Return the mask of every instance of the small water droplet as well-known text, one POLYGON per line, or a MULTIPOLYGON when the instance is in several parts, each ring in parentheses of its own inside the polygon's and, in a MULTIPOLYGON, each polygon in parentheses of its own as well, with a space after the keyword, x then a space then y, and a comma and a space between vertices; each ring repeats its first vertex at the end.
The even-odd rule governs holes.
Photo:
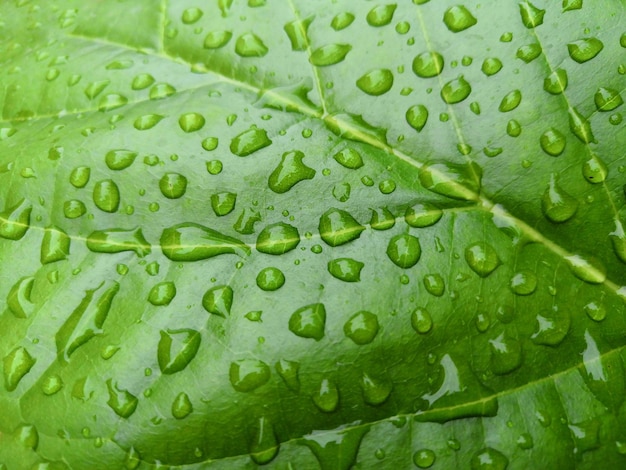
POLYGON ((330 274, 334 277, 345 282, 356 282, 360 281, 360 275, 361 271, 364 266, 364 263, 355 260, 351 258, 338 258, 328 262, 328 266, 327 268, 330 274))
POLYGON ((364 165, 361 155, 355 150, 351 148, 346 148, 332 156, 336 161, 343 166, 349 169, 358 169, 364 165))
POLYGON ((63 382, 59 375, 50 375, 45 377, 42 383, 42 391, 45 395, 49 396, 53 395, 59 391, 60 391, 63 386, 63 382))
POLYGON ((544 90, 552 94, 560 94, 567 88, 568 84, 568 77, 567 73, 564 69, 560 68, 553 72, 546 78, 544 80, 544 85, 543 83, 544 90))
POLYGON ((245 157, 255 152, 272 144, 272 141, 267 136, 267 131, 258 128, 252 127, 233 138, 230 145, 230 151, 234 154, 240 157, 245 157))
MULTIPOLYGON (((129 150, 121 149, 108 151, 105 157, 105 164, 112 170, 119 171, 128 168, 135 160, 137 153, 129 150)), ((84 174, 87 173, 87 181, 89 178, 89 168, 84 167, 80 167, 79 166, 81 174, 76 176, 84 178, 84 174), (88 171, 81 170, 84 168, 88 171)))
POLYGON ((520 134, 521 136, 522 128, 520 124, 517 120, 510 120, 507 124, 507 126, 506 131, 509 136, 514 137, 518 137, 520 134))
POLYGON ((456 33, 468 29, 477 23, 476 19, 468 9, 463 5, 456 5, 446 10, 443 17, 444 23, 449 30, 456 33))
POLYGON ((165 116, 156 114, 148 114, 139 117, 134 121, 133 125, 136 129, 141 131, 150 129, 156 126, 165 116))
POLYGON ((366 21, 370 26, 379 27, 387 25, 392 21, 394 13, 397 7, 397 4, 388 4, 386 5, 379 5, 371 9, 368 13, 366 17, 366 21))
POLYGON ((98 181, 94 186, 93 193, 93 200, 95 205, 102 211, 112 213, 118 211, 120 200, 120 192, 116 183, 111 179, 98 181))
POLYGON ((188 8, 183 11, 181 20, 185 24, 192 24, 198 21, 203 15, 203 11, 196 7, 191 7, 193 8, 188 8))
POLYGON ((419 132, 422 130, 426 123, 428 118, 428 111, 425 106, 420 104, 421 105, 414 105, 407 109, 405 116, 407 123, 412 127, 419 132))
POLYGON ((173 417, 179 420, 186 418, 193 410, 193 406, 189 397, 185 392, 180 392, 176 397, 173 402, 171 406, 171 413, 173 417))
POLYGON ((362 387, 364 401, 369 405, 376 406, 383 404, 388 398, 392 390, 392 383, 374 378, 363 372, 361 383, 361 389, 362 387))
POLYGON ((326 313, 324 305, 320 303, 316 303, 302 307, 295 311, 291 316, 289 322, 289 330, 296 335, 303 338, 311 338, 317 341, 321 340, 324 335, 326 313))
POLYGON ((536 43, 529 43, 531 44, 524 45, 519 48, 516 53, 516 57, 522 60, 526 63, 529 63, 536 59, 542 52, 542 48, 540 44, 536 43))
POLYGON ((235 52, 240 56, 245 58, 252 57, 262 57, 266 55, 269 50, 262 40, 256 35, 252 33, 246 33, 238 37, 235 46, 235 52))
POLYGON ((273 255, 280 255, 290 251, 296 248, 300 241, 300 236, 297 228, 282 222, 266 226, 259 234, 256 243, 256 249, 260 252, 273 255))
POLYGON ((260 271, 257 276, 256 279, 257 286, 261 289, 267 291, 272 291, 276 290, 280 288, 284 285, 285 281, 285 277, 282 271, 277 268, 273 267, 267 267, 260 271))
POLYGON ((370 220, 370 226, 375 230, 387 230, 391 228, 395 225, 395 217, 386 207, 378 210, 372 209, 372 216, 370 220))
POLYGON ((197 131, 201 129, 205 124, 205 119, 202 115, 198 113, 193 112, 191 113, 187 113, 180 116, 178 122, 180 127, 184 132, 189 133, 197 131))
POLYGON ((438 297, 442 296, 445 290, 445 283, 441 275, 434 273, 436 274, 428 274, 424 276, 423 281, 426 291, 433 295, 438 297))
POLYGON ((422 204, 418 202, 407 208, 405 212, 405 220, 408 225, 419 228, 428 227, 433 225, 439 221, 443 215, 443 211, 432 204, 427 202, 422 204))
POLYGON ((149 95, 150 100, 157 100, 164 99, 168 97, 173 95, 177 90, 171 85, 167 83, 158 83, 153 86, 150 90, 149 95))
POLYGON ((491 76, 499 72, 502 68, 502 62, 497 58, 486 58, 483 62, 481 69, 483 73, 487 76, 491 76))
POLYGON ((358 345, 364 345, 372 342, 376 336, 379 330, 379 325, 377 316, 371 312, 361 311, 349 317, 351 318, 345 323, 343 328, 344 334, 358 345))
POLYGON ((489 344, 491 353, 491 368, 494 374, 499 375, 505 375, 515 370, 521 366, 522 360, 522 352, 520 343, 516 339, 511 337, 504 333, 500 333, 496 338, 489 340, 489 344))

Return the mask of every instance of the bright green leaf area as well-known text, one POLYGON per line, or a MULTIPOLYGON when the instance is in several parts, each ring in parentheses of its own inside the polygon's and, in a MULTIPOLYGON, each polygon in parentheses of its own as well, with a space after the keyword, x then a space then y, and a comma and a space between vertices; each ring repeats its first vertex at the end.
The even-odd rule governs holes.
POLYGON ((623 121, 626 80, 626 5, 623 0, 438 1, 290 0, 5 0, 0 11, 0 469, 329 469, 626 469, 626 208, 626 126, 623 121))

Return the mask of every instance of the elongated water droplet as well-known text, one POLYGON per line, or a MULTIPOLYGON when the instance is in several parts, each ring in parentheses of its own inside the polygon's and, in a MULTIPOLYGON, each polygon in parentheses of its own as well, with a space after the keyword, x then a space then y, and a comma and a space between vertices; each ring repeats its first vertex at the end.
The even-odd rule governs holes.
POLYGON ((543 20, 545 11, 536 7, 528 1, 519 2, 519 6, 522 23, 523 23, 525 27, 530 29, 538 26, 543 24, 543 20))
POLYGON ((25 199, 23 199, 16 204, 7 208, 0 215, 0 237, 7 239, 16 241, 24 237, 30 226, 30 217, 32 210, 32 205, 25 199))
POLYGON ((328 271, 333 277, 346 282, 356 282, 360 281, 360 275, 361 271, 364 266, 364 263, 355 260, 351 258, 337 258, 339 259, 332 260, 328 262, 328 271))
POLYGON ((266 55, 268 51, 268 49, 261 39, 253 33, 245 33, 238 38, 235 45, 235 52, 240 56, 245 58, 248 57, 262 57, 266 55))
POLYGON ((471 470, 504 470, 508 467, 509 461, 502 453, 495 449, 490 447, 486 447, 475 453, 471 458, 470 465, 471 470))
POLYGON ((444 280, 441 275, 437 274, 428 274, 424 276, 423 281, 426 291, 433 295, 438 297, 442 296, 445 290, 445 284, 444 280))
POLYGON ((477 20, 467 8, 463 5, 456 5, 446 10, 443 17, 444 23, 449 30, 456 33, 467 29, 476 24, 477 20))
POLYGON ((360 154, 355 150, 351 148, 346 148, 332 156, 336 161, 343 166, 349 169, 358 169, 364 165, 363 160, 360 154))
POLYGON ((225 30, 218 31, 209 32, 206 36, 204 40, 203 47, 206 49, 217 49, 222 47, 226 45, 230 40, 232 36, 232 32, 225 30))
POLYGON ((331 208, 320 217, 319 226, 319 230, 322 240, 331 247, 339 246, 359 238, 365 227, 359 224, 357 220, 350 214, 342 209, 331 208))
POLYGON ((429 51, 420 54, 415 57, 412 63, 413 72, 419 77, 426 78, 434 77, 438 75, 442 72, 444 65, 444 60, 442 55, 435 51, 429 51))
POLYGON ((520 90, 514 90, 505 95, 501 102, 499 106, 499 112, 508 112, 514 110, 520 104, 522 97, 520 90))
MULTIPOLYGON (((105 162, 108 167, 112 170, 122 170, 130 166, 134 161, 137 156, 136 152, 124 149, 116 149, 108 152, 105 156, 105 162)), ((90 178, 87 176, 87 180, 90 178)))
POLYGON ((124 229, 114 228, 107 230, 95 231, 90 234, 87 239, 87 246, 90 251, 101 253, 118 253, 126 251, 134 251, 138 257, 143 257, 151 253, 152 248, 150 244, 144 237, 141 228, 137 228, 128 230, 124 229))
POLYGON ((306 51, 309 43, 307 35, 308 29, 314 18, 315 17, 311 16, 310 17, 300 20, 293 21, 284 25, 284 30, 290 41, 292 50, 297 51, 306 51))
POLYGON ((151 129, 157 125, 165 116, 157 114, 148 114, 139 117, 135 120, 133 124, 136 129, 142 131, 151 129))
POLYGON ((571 321, 569 312, 554 308, 555 309, 542 311, 536 318, 536 326, 535 331, 531 337, 532 341, 536 344, 551 346, 556 346, 561 343, 569 331, 571 321))
POLYGON ((310 63, 316 66, 330 66, 343 61, 352 48, 352 46, 348 44, 328 44, 317 49, 311 54, 310 63))
POLYGON ((25 318, 29 317, 34 307, 31 301, 31 295, 34 282, 34 277, 22 277, 11 288, 7 296, 7 306, 13 315, 19 318, 25 318))
POLYGON ((250 392, 260 387, 269 381, 271 374, 269 366, 262 361, 255 359, 243 359, 231 363, 229 371, 230 382, 234 389, 240 392, 250 392))
POLYGON ((127 104, 129 100, 125 96, 118 94, 109 94, 102 97, 97 108, 101 111, 107 111, 115 109, 123 106, 127 104))
POLYGON ((118 388, 118 385, 113 383, 113 379, 108 379, 106 382, 110 399, 106 402, 116 414, 121 417, 127 419, 135 412, 138 404, 138 398, 127 390, 118 388))
POLYGON ((230 151, 237 156, 244 157, 249 155, 261 149, 271 145, 272 141, 267 136, 267 131, 258 128, 252 127, 233 138, 230 145, 230 151))
POLYGON ((366 373, 363 373, 361 382, 361 386, 365 403, 374 406, 378 406, 384 403, 390 396, 393 386, 391 382, 374 378, 366 373))
POLYGON ((177 395, 172 404, 171 409, 172 416, 177 419, 183 419, 193 412, 193 406, 188 395, 184 392, 182 392, 177 395))
POLYGON ((405 212, 405 220, 408 225, 419 228, 428 227, 433 225, 439 221, 443 215, 443 211, 430 203, 422 203, 418 202, 408 207, 405 212))
POLYGON ((427 121, 428 117, 428 111, 425 106, 420 104, 421 105, 415 105, 407 109, 405 116, 407 123, 412 127, 419 132, 423 129, 427 121))
POLYGON ((578 210, 578 203, 576 199, 561 188, 558 183, 556 174, 552 174, 549 184, 542 197, 542 209, 546 217, 551 221, 555 223, 562 223, 572 218, 578 210))
POLYGON ((549 155, 554 156, 558 156, 564 151, 566 143, 566 138, 561 132, 554 128, 550 128, 541 135, 540 140, 540 145, 543 151, 549 155))
POLYGON ((569 123, 570 129, 575 136, 582 142, 586 144, 591 142, 595 143, 597 142, 592 132, 591 126, 588 120, 584 117, 574 108, 569 108, 569 123))
POLYGON ((298 375, 299 373, 300 365, 298 362, 282 359, 274 365, 276 370, 281 378, 289 389, 296 393, 298 393, 300 389, 300 383, 298 375))
POLYGON ((281 194, 290 190, 293 186, 302 181, 313 178, 317 174, 315 170, 305 165, 302 161, 305 155, 299 151, 292 151, 283 153, 281 162, 271 174, 268 180, 268 185, 271 190, 277 193, 281 194))
POLYGON ((176 288, 174 283, 170 281, 164 281, 153 286, 149 293, 148 300, 150 303, 156 306, 163 306, 168 305, 172 301, 176 294, 176 288))
POLYGON ((43 265, 66 259, 70 252, 70 238, 64 230, 52 225, 45 229, 40 252, 40 261, 43 265))
POLYGON ((169 329, 160 331, 160 338, 157 349, 157 355, 159 367, 163 374, 173 374, 186 368, 196 355, 200 346, 201 340, 201 335, 198 331, 191 329, 169 329))
POLYGON ((157 100, 164 99, 168 97, 173 95, 177 90, 171 85, 167 83, 158 83, 153 86, 150 90, 149 95, 150 100, 157 100))
POLYGON ((256 425, 254 432, 254 437, 251 444, 248 449, 251 458, 257 465, 265 465, 272 461, 276 456, 278 454, 280 445, 273 427, 270 421, 264 417, 260 417, 256 425))
POLYGON ((91 290, 87 290, 82 300, 67 319, 55 335, 55 341, 57 349, 57 353, 67 362, 74 351, 94 337, 103 333, 102 329, 111 307, 114 298, 119 291, 120 285, 114 281, 105 281, 96 288, 91 290))
POLYGON ((312 399, 317 408, 324 412, 329 413, 335 411, 339 404, 339 392, 335 383, 329 379, 324 378, 321 382, 319 387, 312 397, 312 399))
POLYGON ((616 226, 615 230, 609 234, 612 244, 615 253, 619 260, 626 263, 626 236, 622 222, 617 217, 614 221, 616 226))
POLYGON ((118 211, 120 200, 120 192, 116 183, 111 179, 98 181, 94 186, 93 197, 94 203, 100 210, 111 213, 118 211))
POLYGON ((421 334, 425 334, 431 331, 433 325, 433 321, 431 316, 429 312, 424 308, 418 308, 413 311, 411 318, 411 324, 413 328, 417 333, 421 334))
POLYGON ((297 228, 282 222, 269 225, 262 230, 257 237, 256 248, 259 252, 274 255, 280 255, 290 251, 296 248, 301 240, 297 228))
POLYGON ((316 303, 302 307, 295 311, 291 316, 289 322, 289 330, 296 335, 305 338, 311 338, 317 341, 321 340, 324 335, 326 313, 324 305, 320 303, 316 303))
POLYGON ((10 392, 15 390, 22 379, 30 370, 34 365, 36 361, 24 347, 16 347, 4 357, 3 362, 5 389, 10 392))
POLYGON ((463 76, 461 76, 456 79, 450 81, 445 84, 442 88, 441 92, 441 96, 444 101, 449 104, 453 104, 461 102, 469 96, 471 92, 471 87, 469 83, 465 80, 463 76))
POLYGON ((543 83, 544 90, 552 94, 560 94, 567 88, 568 84, 568 78, 567 73, 564 69, 560 68, 553 72, 546 78, 544 80, 544 85, 543 83))
POLYGON ((361 311, 349 317, 351 318, 344 324, 344 334, 358 345, 363 345, 372 342, 376 336, 379 330, 379 325, 377 316, 371 312, 361 311))
POLYGON ((350 25, 355 19, 354 15, 348 12, 343 12, 336 15, 331 22, 331 26, 334 30, 338 31, 344 29, 350 25))
POLYGON ((84 92, 88 99, 92 100, 96 97, 109 85, 110 81, 108 80, 104 80, 102 81, 98 81, 90 83, 85 89, 84 92))
POLYGON ((396 220, 394 215, 386 208, 379 209, 381 210, 376 210, 372 209, 372 216, 370 220, 370 225, 372 229, 379 230, 387 230, 392 228, 395 224, 396 220))
POLYGON ((468 265, 475 273, 484 278, 490 275, 501 263, 501 262, 494 248, 486 242, 479 242, 467 247, 465 251, 465 259, 468 265))
POLYGON ((366 17, 366 21, 370 26, 379 27, 384 26, 388 24, 392 21, 394 13, 397 7, 397 4, 389 4, 385 5, 380 5, 373 8, 369 11, 366 17))
POLYGON ((419 179, 421 184, 427 189, 436 193, 456 199, 467 200, 475 200, 480 191, 482 174, 482 170, 477 164, 473 162, 469 164, 454 164, 446 162, 435 162, 424 166, 419 171, 419 179))
POLYGON ((188 8, 184 10, 181 19, 184 24, 192 24, 198 21, 203 15, 203 11, 196 7, 191 7, 193 8, 188 8))
POLYGON ((594 321, 599 322, 605 319, 607 314, 606 309, 602 303, 596 302, 591 302, 585 305, 584 309, 589 318, 594 321))
POLYGON ((594 58, 602 51, 604 45, 598 38, 584 38, 568 44, 567 46, 570 57, 575 61, 579 63, 583 63, 594 58))
POLYGON ((623 100, 621 96, 620 92, 612 88, 608 88, 600 87, 597 91, 594 96, 594 101, 598 110, 601 111, 611 111, 615 109, 623 104, 623 100))
POLYGON ((488 58, 483 61, 481 68, 483 73, 487 76, 491 76, 499 72, 502 68, 502 62, 497 58, 488 58))
POLYGON ((223 317, 229 316, 233 301, 234 294, 232 289, 230 286, 222 285, 208 289, 205 293, 202 299, 202 304, 204 308, 208 313, 223 317))
POLYGON ((608 174, 608 169, 606 165, 598 156, 593 156, 584 162, 582 167, 582 171, 583 175, 587 181, 593 184, 596 184, 604 182, 608 174))
POLYGON ((402 268, 407 269, 414 266, 418 261, 421 255, 421 247, 418 238, 408 234, 400 234, 391 238, 388 244, 386 252, 389 258, 393 263, 402 268))
POLYGON ((234 238, 225 235, 212 229, 191 222, 187 222, 165 229, 162 234, 160 240, 161 247, 165 256, 171 260, 176 261, 196 261, 205 259, 224 254, 237 254, 242 257, 250 254, 250 248, 242 242, 234 238))
POLYGON ((590 261, 578 255, 571 255, 564 258, 568 264, 573 274, 578 278, 590 284, 598 284, 603 283, 606 279, 606 270, 600 263, 598 260, 590 261))
POLYGON ((388 69, 377 69, 371 71, 357 79, 356 84, 363 92, 373 96, 378 96, 383 94, 390 90, 393 85, 394 78, 392 72, 388 69))

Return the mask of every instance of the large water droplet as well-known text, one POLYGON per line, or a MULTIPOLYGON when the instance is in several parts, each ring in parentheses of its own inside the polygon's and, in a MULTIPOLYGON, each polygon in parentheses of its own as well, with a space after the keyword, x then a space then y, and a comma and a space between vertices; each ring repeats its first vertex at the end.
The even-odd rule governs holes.
POLYGON ((519 6, 522 23, 523 23, 525 27, 530 29, 538 26, 543 24, 543 20, 545 11, 536 7, 528 1, 519 2, 519 6))
POLYGON ((606 165, 598 156, 593 156, 584 162, 582 167, 582 171, 583 175, 587 181, 593 184, 596 184, 604 182, 608 174, 608 169, 606 165))
POLYGON ((193 112, 191 113, 187 113, 180 116, 178 122, 180 127, 184 132, 189 133, 194 132, 201 129, 205 124, 205 119, 202 115, 198 113, 193 112))
POLYGON ((397 7, 397 4, 389 4, 385 5, 379 5, 371 9, 368 13, 366 17, 366 21, 370 26, 379 27, 384 26, 388 24, 392 21, 394 13, 397 7))
MULTIPOLYGON (((130 166, 134 161, 137 156, 136 152, 124 149, 116 149, 108 152, 105 156, 105 162, 108 167, 112 170, 122 170, 130 166)), ((87 181, 89 178, 88 173, 87 175, 87 181)))
POLYGON ((511 279, 510 284, 511 289, 515 294, 520 295, 529 295, 535 292, 537 285, 537 277, 534 272, 525 270, 515 273, 511 279))
POLYGON ((501 102, 499 106, 499 112, 508 112, 514 110, 520 104, 522 97, 520 90, 514 90, 505 95, 501 102))
POLYGON ((317 174, 315 170, 305 165, 302 161, 305 155, 299 151, 292 151, 283 153, 281 162, 274 170, 269 177, 268 181, 268 185, 271 190, 280 194, 287 192, 295 185, 304 180, 311 179, 317 174))
POLYGON ((346 148, 332 156, 336 161, 343 166, 349 169, 358 169, 364 165, 361 155, 355 150, 351 148, 346 148))
POLYGON ((55 341, 58 354, 62 356, 67 362, 74 351, 94 337, 103 333, 102 329, 111 307, 114 298, 119 291, 120 285, 114 281, 105 281, 95 289, 87 290, 82 300, 60 328, 55 336, 55 341))
POLYGON ((483 73, 487 76, 491 76, 499 72, 502 68, 502 62, 497 58, 488 58, 483 61, 481 68, 483 73))
POLYGON ((102 97, 97 108, 101 111, 107 111, 115 109, 123 106, 127 104, 129 100, 125 96, 118 94, 109 94, 102 97))
POLYGON ((176 199, 181 197, 185 194, 187 186, 187 178, 179 173, 165 173, 159 181, 159 187, 162 194, 166 197, 170 199, 176 199))
POLYGON ((17 427, 13 433, 19 443, 25 448, 32 450, 36 450, 38 446, 39 442, 39 434, 36 427, 30 424, 22 424, 17 427))
POLYGON ((433 325, 433 321, 431 316, 429 312, 424 308, 418 308, 413 311, 411 318, 411 324, 413 328, 417 333, 421 334, 425 334, 431 331, 433 325))
POLYGON ((34 366, 36 359, 23 347, 16 347, 3 358, 3 370, 5 386, 6 390, 10 392, 15 390, 22 379, 30 370, 34 366))
POLYGON ((82 216, 86 213, 86 207, 84 203, 80 200, 72 199, 64 202, 63 207, 63 211, 66 218, 70 219, 74 219, 78 218, 82 216))
POLYGON ((34 307, 31 301, 31 295, 34 282, 34 277, 21 277, 12 287, 7 296, 7 306, 13 315, 19 318, 26 318, 30 316, 34 307))
POLYGON ((299 373, 300 365, 298 362, 282 359, 274 365, 276 370, 281 378, 289 389, 296 393, 298 393, 300 389, 300 383, 298 375, 299 373))
POLYGON ((532 44, 523 45, 517 50, 516 57, 522 60, 526 63, 529 63, 536 59, 542 53, 542 48, 540 44, 536 43, 530 43, 532 44))
POLYGON ((475 273, 484 278, 488 276, 499 266, 501 262, 494 248, 486 242, 479 242, 467 247, 465 251, 465 259, 468 265, 475 273))
POLYGON ((520 342, 516 339, 509 336, 504 333, 500 333, 496 338, 489 340, 491 355, 491 368, 494 374, 499 375, 505 375, 515 370, 521 366, 522 360, 522 352, 520 342))
POLYGON ((232 36, 232 31, 221 30, 219 31, 215 31, 209 32, 206 36, 204 40, 203 47, 206 49, 217 49, 222 47, 226 45, 230 40, 232 36))
POLYGON ((333 277, 346 282, 356 282, 360 281, 360 275, 361 271, 365 264, 350 258, 339 258, 328 262, 328 271, 333 277))
POLYGON ((321 382, 319 387, 312 397, 313 402, 321 411, 329 413, 335 411, 339 404, 339 392, 335 383, 329 379, 324 378, 321 382))
POLYGON ((261 289, 267 291, 272 291, 276 290, 280 288, 284 285, 285 281, 285 277, 282 271, 277 268, 273 267, 267 267, 260 271, 257 276, 256 279, 257 286, 261 289))
POLYGON ((156 114, 148 114, 139 117, 135 120, 133 124, 136 129, 141 131, 150 129, 156 126, 165 116, 156 114))
POLYGON ((556 346, 561 343, 569 331, 571 321, 569 313, 556 308, 550 310, 545 310, 536 316, 536 326, 535 331, 531 337, 532 341, 536 344, 551 346, 556 346))
POLYGON ((149 95, 150 100, 157 100, 164 99, 168 97, 173 95, 177 90, 171 85, 167 83, 158 83, 153 86, 150 90, 149 95))
POLYGON ((171 413, 173 417, 180 420, 186 418, 193 410, 193 406, 189 397, 185 392, 180 392, 176 397, 173 402, 171 408, 171 413))
POLYGON ((88 182, 90 178, 90 168, 88 167, 81 166, 73 169, 70 175, 69 181, 74 187, 79 188, 83 188, 88 182))
POLYGON ((143 257, 147 255, 151 252, 151 245, 144 237, 141 228, 137 228, 128 230, 124 229, 114 228, 107 230, 95 231, 90 234, 87 239, 87 246, 90 251, 101 253, 118 253, 126 251, 134 251, 138 257, 143 257))
POLYGON ((471 201, 476 199, 481 187, 482 169, 474 162, 467 164, 456 164, 445 162, 436 162, 423 166, 419 171, 419 179, 421 184, 427 189, 436 193, 456 199, 467 200, 471 201))
POLYGON ((52 225, 45 229, 40 252, 40 262, 43 264, 47 264, 66 259, 70 252, 70 245, 71 239, 64 230, 52 225))
POLYGON ((575 61, 579 63, 583 63, 596 57, 604 47, 603 43, 598 38, 584 38, 568 44, 567 46, 570 57, 575 61))
POLYGON ((331 26, 334 30, 338 31, 344 29, 350 25, 355 19, 354 15, 348 12, 343 12, 338 14, 333 18, 331 22, 331 26))
POLYGON ((202 304, 204 308, 208 313, 223 317, 229 316, 233 301, 233 291, 230 286, 222 285, 208 289, 203 296, 202 300, 202 304))
POLYGON ((421 105, 414 105, 407 109, 405 116, 407 123, 412 127, 419 132, 423 129, 427 121, 428 117, 428 111, 425 106, 420 104, 421 105))
POLYGON ((433 295, 438 297, 442 296, 445 290, 445 284, 444 280, 441 275, 434 273, 436 274, 428 274, 424 276, 423 281, 426 291, 433 295))
POLYGON ((293 21, 284 25, 284 30, 290 41, 292 50, 297 51, 306 51, 309 43, 307 35, 309 26, 315 17, 311 16, 310 17, 300 20, 293 21))
POLYGON ((361 384, 361 389, 362 387, 364 401, 369 405, 376 406, 383 404, 388 399, 393 387, 392 383, 384 380, 380 380, 372 377, 366 373, 363 373, 361 384))
POLYGON ((183 11, 181 20, 185 24, 192 24, 198 21, 203 15, 203 11, 196 7, 191 7, 193 8, 188 8, 183 11))
POLYGON ((619 91, 609 88, 600 87, 594 95, 594 99, 596 106, 599 111, 611 111, 623 104, 623 100, 621 96, 619 91))
POLYGON ((347 470, 353 468, 357 461, 357 456, 361 442, 364 436, 369 430, 369 426, 364 425, 360 420, 352 423, 348 423, 332 430, 314 431, 311 434, 303 436, 304 443, 312 452, 316 457, 319 463, 320 469, 347 470))
POLYGON ((98 181, 94 186, 93 193, 93 199, 94 203, 100 210, 111 213, 118 211, 120 200, 120 192, 116 183, 111 179, 98 181))
POLYGON ((486 447, 475 453, 471 458, 470 465, 471 470, 504 470, 508 467, 509 461, 506 456, 494 448, 486 447))
POLYGON ((311 54, 310 63, 316 66, 330 66, 343 61, 348 53, 352 48, 352 46, 348 44, 328 44, 317 49, 311 54))
POLYGON ((554 128, 550 128, 541 135, 540 140, 540 145, 543 151, 549 155, 554 156, 558 156, 564 151, 566 143, 566 138, 561 132, 554 128))
POLYGON ((565 258, 573 274, 578 278, 586 282, 593 284, 598 284, 603 283, 606 279, 606 270, 600 263, 598 260, 591 261, 584 258, 579 255, 570 255, 565 258))
POLYGON ((301 240, 297 228, 283 222, 279 222, 267 226, 259 233, 256 244, 256 249, 260 252, 273 255, 280 255, 290 251, 296 248, 301 240))
POLYGON ((400 234, 391 238, 388 244, 386 252, 389 258, 393 263, 402 268, 407 269, 415 265, 418 261, 421 255, 421 247, 418 238, 408 234, 400 234))
POLYGON ((463 76, 459 76, 458 78, 450 81, 445 84, 442 88, 441 92, 441 96, 444 101, 449 104, 453 104, 461 102, 469 96, 471 92, 471 87, 469 83, 465 80, 463 76))
POLYGON ((266 55, 268 51, 268 49, 259 37, 252 33, 245 33, 238 38, 235 45, 235 52, 242 57, 262 57, 266 55))
POLYGON ((430 468, 434 463, 436 459, 436 455, 433 450, 427 449, 421 449, 413 454, 413 462, 417 467, 422 468, 430 468))
POLYGON ((156 306, 162 306, 169 305, 175 296, 176 294, 176 288, 174 283, 170 281, 164 281, 153 286, 149 293, 148 300, 150 303, 156 306))
POLYGON ((252 127, 233 138, 230 145, 230 151, 237 156, 244 157, 249 155, 272 144, 272 141, 267 136, 267 132, 254 126, 252 127))
POLYGON ((393 85, 394 78, 392 72, 388 69, 375 69, 362 76, 356 81, 356 85, 364 92, 373 96, 378 96, 383 94, 390 90, 393 85))
POLYGON ((169 329, 160 331, 160 338, 157 349, 157 355, 159 367, 163 374, 173 374, 186 368, 196 355, 200 346, 201 340, 201 336, 198 331, 191 329, 169 329))
POLYGON ((211 195, 211 206, 214 212, 218 216, 223 216, 227 215, 233 211, 236 204, 237 194, 230 192, 219 192, 211 195))
POLYGON ((597 322, 603 321, 606 317, 606 309, 602 303, 596 302, 591 302, 585 305, 584 309, 589 318, 597 322))
POLYGON ((7 239, 16 241, 21 239, 26 233, 30 226, 30 217, 32 210, 32 205, 25 199, 21 199, 16 205, 10 206, 1 213, 0 214, 0 237, 7 239))
POLYGON ((349 317, 351 318, 344 324, 344 334, 358 345, 363 345, 372 342, 376 336, 379 330, 379 325, 377 316, 371 312, 361 311, 349 317))
POLYGON ((146 88, 153 84, 155 80, 151 74, 146 73, 142 73, 134 77, 130 87, 134 90, 141 90, 146 88))
POLYGON ((238 240, 211 229, 195 223, 187 222, 165 229, 162 234, 160 240, 161 247, 165 256, 171 260, 176 261, 197 261, 228 253, 245 256, 250 254, 250 248, 242 242, 238 240))
POLYGON ((544 85, 543 83, 544 90, 552 94, 560 94, 567 88, 568 84, 568 77, 567 73, 564 69, 560 68, 553 72, 546 78, 544 80, 544 85))
POLYGON ((456 33, 469 28, 477 23, 476 19, 468 9, 463 5, 456 5, 446 10, 443 17, 444 23, 449 30, 456 33))
POLYGON ((586 144, 591 142, 595 143, 597 142, 592 132, 591 126, 588 120, 584 117, 574 108, 569 108, 569 123, 570 129, 575 136, 582 142, 586 144))
POLYGON ((265 465, 272 461, 278 453, 280 445, 271 422, 266 417, 260 417, 255 428, 254 437, 248 451, 252 460, 259 465, 265 465))
POLYGON ((325 322, 326 318, 326 313, 324 305, 320 303, 316 303, 302 307, 295 311, 291 316, 289 322, 289 330, 298 336, 305 338, 312 338, 318 341, 322 339, 324 335, 325 322))
POLYGON ((549 184, 541 199, 543 213, 551 222, 558 223, 564 222, 572 218, 578 210, 578 203, 576 199, 561 188, 558 183, 556 174, 552 174, 549 184))
POLYGON ((616 226, 615 230, 609 234, 612 244, 615 253, 619 260, 626 263, 626 234, 622 223, 620 219, 616 218, 614 221, 616 226))
POLYGON ((134 413, 138 404, 138 398, 127 390, 118 388, 117 382, 115 385, 112 379, 108 379, 106 382, 109 396, 107 403, 116 414, 121 417, 127 419, 134 413))
POLYGON ((240 392, 250 392, 260 387, 269 381, 271 374, 269 366, 262 361, 255 359, 243 359, 231 363, 229 371, 230 382, 234 389, 240 392))
POLYGON ((319 229, 322 240, 330 246, 339 246, 359 238, 365 227, 359 224, 357 220, 350 214, 342 209, 331 208, 320 217, 319 225, 319 229))
POLYGON ((444 65, 444 60, 442 55, 435 51, 429 51, 420 54, 415 57, 412 63, 412 68, 415 74, 420 77, 425 78, 435 77, 442 72, 444 65))
POLYGON ((427 202, 423 203, 418 202, 408 207, 405 212, 405 220, 408 225, 419 228, 428 227, 433 225, 439 221, 443 215, 443 211, 432 204, 427 202))
POLYGON ((385 208, 374 210, 376 209, 372 209, 372 216, 370 220, 370 225, 372 229, 379 230, 387 230, 392 228, 395 224, 396 220, 394 215, 385 207, 385 208))

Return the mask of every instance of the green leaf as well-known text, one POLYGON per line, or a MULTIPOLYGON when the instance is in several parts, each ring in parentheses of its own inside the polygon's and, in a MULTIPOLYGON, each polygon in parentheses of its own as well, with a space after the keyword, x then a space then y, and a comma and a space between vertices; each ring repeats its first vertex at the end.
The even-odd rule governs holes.
POLYGON ((415 0, 411 2, 218 0, 53 1, 8 0, 0 4, 0 411, 0 469, 323 468, 617 469, 626 467, 626 247, 624 94, 626 85, 624 2, 612 0, 464 2, 415 0))

